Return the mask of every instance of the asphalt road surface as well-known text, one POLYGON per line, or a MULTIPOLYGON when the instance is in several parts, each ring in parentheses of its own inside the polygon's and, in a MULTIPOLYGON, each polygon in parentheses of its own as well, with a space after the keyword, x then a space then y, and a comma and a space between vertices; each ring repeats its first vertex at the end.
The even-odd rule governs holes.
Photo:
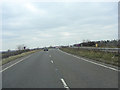
POLYGON ((63 52, 57 49, 52 49, 48 51, 41 51, 30 55, 20 60, 18 60, 19 62, 11 64, 11 66, 6 66, 8 67, 3 68, 2 75, 2 84, 3 88, 118 88, 118 71, 114 70, 110 69, 112 68, 107 68, 96 64, 88 62, 78 58, 74 57, 63 52))

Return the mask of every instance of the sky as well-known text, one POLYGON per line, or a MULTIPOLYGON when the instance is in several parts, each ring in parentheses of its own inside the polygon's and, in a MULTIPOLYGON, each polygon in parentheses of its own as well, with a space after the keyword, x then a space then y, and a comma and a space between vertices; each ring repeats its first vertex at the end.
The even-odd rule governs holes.
POLYGON ((61 45, 71 45, 73 44, 82 42, 84 40, 89 40, 93 41, 100 40, 109 40, 118 39, 118 3, 116 2, 32 2, 28 1, 30 2, 3 2, 2 7, 2 50, 9 50, 7 49, 13 50, 17 49, 17 46, 23 44, 27 46, 28 48, 32 48, 52 46, 61 45))

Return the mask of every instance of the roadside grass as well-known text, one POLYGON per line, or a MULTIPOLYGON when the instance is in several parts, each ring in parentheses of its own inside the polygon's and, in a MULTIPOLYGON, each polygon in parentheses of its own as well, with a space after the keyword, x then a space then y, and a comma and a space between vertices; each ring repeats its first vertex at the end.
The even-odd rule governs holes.
POLYGON ((97 51, 91 50, 82 49, 78 48, 80 49, 76 48, 60 48, 61 50, 66 52, 69 53, 79 56, 84 57, 98 61, 110 64, 117 66, 120 66, 119 62, 118 64, 118 59, 120 56, 120 55, 117 54, 119 53, 113 53, 101 51, 97 51))
POLYGON ((36 52, 41 50, 33 50, 35 51, 30 51, 20 54, 12 56, 11 56, 7 58, 2 59, 2 62, 0 62, 0 66, 12 61, 22 57, 36 52))

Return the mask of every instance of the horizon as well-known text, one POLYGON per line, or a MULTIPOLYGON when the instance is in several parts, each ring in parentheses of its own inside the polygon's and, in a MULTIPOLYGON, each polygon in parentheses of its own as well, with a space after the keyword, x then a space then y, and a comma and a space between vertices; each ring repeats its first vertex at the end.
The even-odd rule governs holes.
POLYGON ((14 2, 14 3, 3 2, 2 9, 2 27, 3 31, 2 32, 3 40, 2 51, 8 50, 8 49, 12 50, 16 50, 18 44, 19 45, 23 44, 25 45, 29 48, 45 47, 49 46, 53 46, 60 45, 58 46, 65 45, 69 45, 79 43, 87 39, 91 41, 110 40, 118 39, 118 3, 116 2, 81 2, 77 3, 61 2, 30 2, 18 3, 14 2))
MULTIPOLYGON (((98 42, 98 40, 97 41, 88 41, 87 40, 77 43, 66 45, 57 45, 51 46, 47 46, 47 48, 52 47, 67 46, 72 46, 76 44, 78 44, 90 42, 98 42)), ((17 51, 19 49, 17 48, 15 49, 10 49, 2 51, 0 49, 0 53, 3 52, 7 52, 8 50, 13 51, 17 51)), ((31 49, 29 50, 36 49, 38 48, 39 49, 45 48, 45 46, 43 47, 36 47, 30 48, 26 47, 26 49, 31 49)), ((115 40, 116 41, 120 40, 120 39, 112 39, 114 40, 109 40, 110 41, 114 41, 115 40)), ((108 40, 99 40, 100 41, 108 41, 108 40)), ((117 46, 117 48, 118 48, 118 47, 117 46)))

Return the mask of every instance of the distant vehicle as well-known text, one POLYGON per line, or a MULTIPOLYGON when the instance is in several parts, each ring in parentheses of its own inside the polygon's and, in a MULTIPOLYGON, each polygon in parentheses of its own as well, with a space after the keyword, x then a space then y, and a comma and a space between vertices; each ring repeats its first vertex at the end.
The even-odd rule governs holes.
POLYGON ((46 48, 44 48, 44 51, 48 51, 48 49, 46 48))

